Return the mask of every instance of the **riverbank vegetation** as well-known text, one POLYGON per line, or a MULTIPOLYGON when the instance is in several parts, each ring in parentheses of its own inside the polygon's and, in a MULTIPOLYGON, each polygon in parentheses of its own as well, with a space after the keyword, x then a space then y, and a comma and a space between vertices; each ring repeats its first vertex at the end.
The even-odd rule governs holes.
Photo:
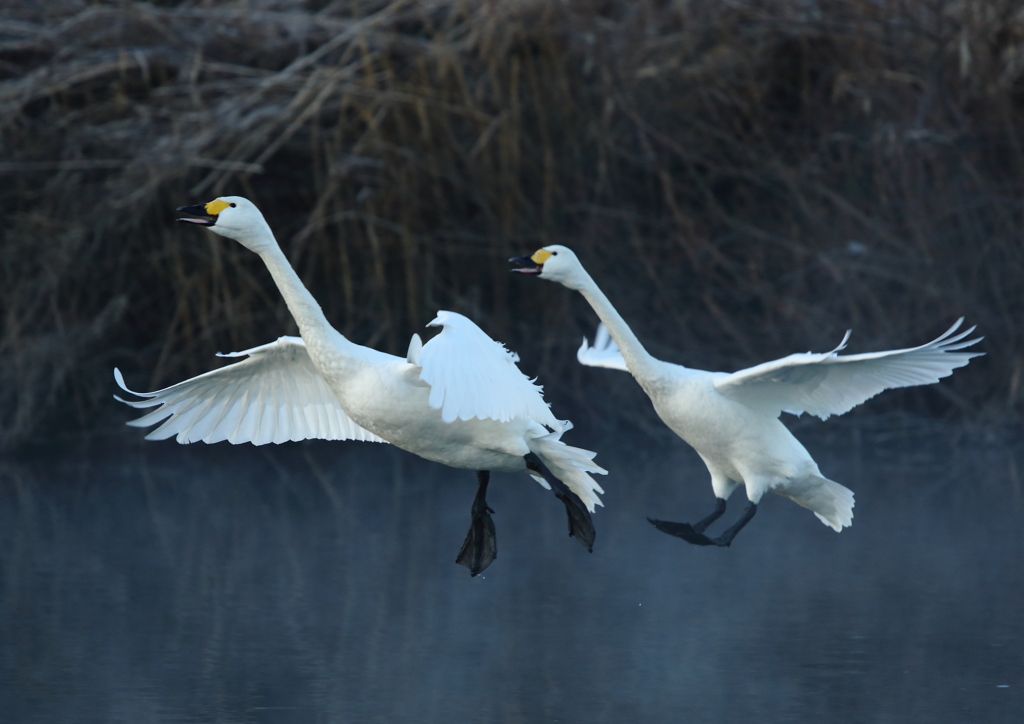
POLYGON ((1024 18, 1018 2, 735 1, 731 2, 404 0, 239 0, 153 3, 12 0, 0 12, 0 360, 0 447, 49 429, 85 427, 98 416, 112 416, 110 367, 119 363, 136 386, 154 389, 213 366, 213 352, 249 348, 295 330, 258 258, 224 239, 173 223, 175 207, 227 194, 247 195, 261 207, 291 260, 338 328, 356 341, 398 354, 439 308, 463 312, 522 355, 524 370, 541 376, 558 411, 617 412, 639 400, 613 373, 578 368, 572 352, 597 321, 567 290, 510 275, 505 259, 553 242, 572 246, 654 355, 693 366, 728 371, 796 351, 831 349, 851 326, 853 352, 928 342, 961 315, 980 327, 987 355, 936 387, 885 396, 872 409, 898 406, 933 415, 1005 417, 1019 413, 1024 397, 1024 18))

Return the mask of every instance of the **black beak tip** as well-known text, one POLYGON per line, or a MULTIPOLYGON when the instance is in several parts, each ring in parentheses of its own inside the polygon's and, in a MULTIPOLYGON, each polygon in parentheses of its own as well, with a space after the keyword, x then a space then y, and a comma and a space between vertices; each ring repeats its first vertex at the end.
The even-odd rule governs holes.
POLYGON ((508 261, 514 265, 510 271, 531 274, 536 274, 540 273, 542 267, 535 262, 529 257, 510 257, 508 261))
POLYGON ((216 217, 209 214, 204 205, 187 205, 178 207, 175 211, 179 212, 189 214, 193 217, 200 217, 198 218, 178 218, 176 221, 190 223, 203 226, 210 226, 214 225, 216 221, 216 217))

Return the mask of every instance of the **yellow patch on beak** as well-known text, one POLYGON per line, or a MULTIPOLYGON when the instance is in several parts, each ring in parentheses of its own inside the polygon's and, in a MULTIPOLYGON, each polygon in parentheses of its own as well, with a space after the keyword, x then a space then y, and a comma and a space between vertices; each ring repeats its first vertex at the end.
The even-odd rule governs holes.
POLYGON ((530 258, 534 263, 541 265, 545 263, 552 255, 552 252, 542 249, 540 249, 533 254, 530 258))
POLYGON ((226 208, 230 207, 230 204, 220 199, 216 199, 204 205, 204 207, 207 213, 212 216, 216 216, 226 208))

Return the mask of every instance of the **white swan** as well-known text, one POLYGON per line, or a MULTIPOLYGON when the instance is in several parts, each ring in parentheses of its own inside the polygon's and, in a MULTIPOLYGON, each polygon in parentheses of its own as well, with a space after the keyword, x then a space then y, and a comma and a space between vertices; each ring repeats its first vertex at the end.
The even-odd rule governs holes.
POLYGON ((581 292, 602 321, 592 347, 584 340, 577 357, 583 364, 629 371, 649 396, 659 417, 699 454, 709 469, 717 506, 711 514, 694 524, 649 519, 658 529, 698 545, 727 546, 753 516, 764 493, 771 490, 813 511, 822 522, 838 531, 852 524, 853 492, 823 476, 808 452, 778 419, 782 411, 798 415, 805 412, 824 418, 844 413, 886 389, 934 383, 982 352, 958 352, 981 339, 964 340, 974 327, 953 336, 962 319, 936 340, 916 348, 843 356, 836 354, 847 345, 849 331, 835 351, 822 354, 795 354, 730 374, 690 369, 655 359, 648 353, 569 248, 551 244, 528 257, 513 257, 514 271, 535 275, 581 292), (750 502, 738 522, 713 539, 704 534, 705 529, 724 513, 728 496, 742 482, 750 502))
POLYGON ((457 560, 476 575, 497 557, 494 529, 485 498, 490 471, 526 471, 563 501, 569 516, 569 533, 591 550, 595 533, 590 517, 603 491, 588 473, 607 473, 592 461, 596 453, 565 445, 559 439, 572 425, 554 418, 540 391, 516 366, 517 358, 462 315, 442 310, 428 326, 441 326, 443 331, 425 344, 414 334, 405 359, 349 342, 329 324, 322 310, 291 267, 259 209, 245 198, 228 196, 203 205, 178 208, 197 217, 178 220, 202 225, 247 247, 263 259, 299 327, 302 339, 291 337, 228 356, 246 358, 156 392, 131 392, 115 368, 115 379, 122 389, 144 399, 137 401, 118 400, 137 408, 159 408, 127 424, 144 428, 168 418, 146 438, 165 439, 174 436, 180 444, 198 441, 265 444, 312 438, 388 442, 427 459, 454 467, 478 470, 478 490, 472 509, 472 525, 457 560))

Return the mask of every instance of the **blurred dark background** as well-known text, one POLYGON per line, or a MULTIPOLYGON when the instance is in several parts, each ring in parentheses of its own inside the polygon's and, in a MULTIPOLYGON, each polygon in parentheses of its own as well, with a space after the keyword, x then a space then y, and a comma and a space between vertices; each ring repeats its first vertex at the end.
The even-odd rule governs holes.
POLYGON ((59 432, 116 424, 125 413, 110 401, 114 364, 139 388, 163 386, 217 365, 213 352, 248 348, 296 330, 259 259, 230 241, 173 223, 175 207, 227 194, 247 195, 261 207, 290 259, 338 328, 355 341, 399 354, 439 307, 464 313, 522 355, 524 371, 540 375, 558 414, 651 418, 628 377, 579 368, 572 352, 597 321, 581 299, 559 286, 512 276, 504 259, 555 242, 571 245, 654 354, 693 367, 732 370, 796 351, 831 349, 852 326, 851 352, 920 345, 962 316, 980 327, 986 356, 938 386, 890 394, 869 405, 871 413, 896 409, 992 424, 1017 419, 1022 405, 1024 290, 1024 15, 1018 2, 867 2, 474 1, 272 0, 155 3, 6 0, 0 12, 0 446, 12 447, 59 432))

